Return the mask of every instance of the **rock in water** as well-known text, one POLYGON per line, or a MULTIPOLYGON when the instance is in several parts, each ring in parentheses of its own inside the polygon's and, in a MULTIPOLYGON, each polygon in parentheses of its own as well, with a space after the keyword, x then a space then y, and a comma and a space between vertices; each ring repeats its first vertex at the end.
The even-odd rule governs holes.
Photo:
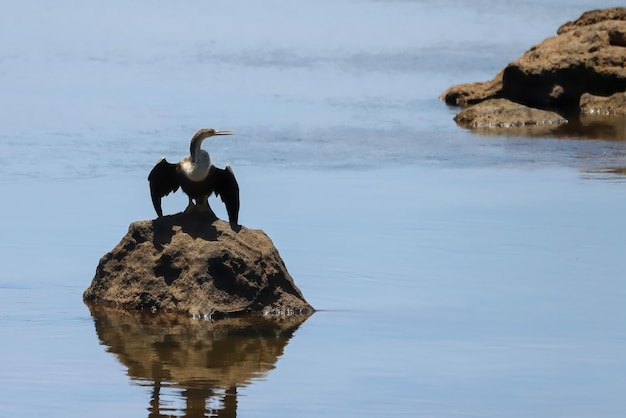
MULTIPOLYGON (((626 113, 620 96, 626 89, 626 6, 586 12, 576 21, 566 23, 559 28, 556 36, 550 37, 531 48, 499 72, 491 81, 459 84, 451 87, 439 97, 448 104, 463 107, 494 99, 505 99, 529 107, 566 114, 604 114, 617 115, 626 113), (586 94, 605 97, 617 94, 610 102, 599 103, 595 98, 592 104, 586 94)), ((506 126, 513 127, 518 125, 507 123, 508 114, 503 114, 503 123, 490 123, 490 127, 498 128, 506 126)), ((493 120, 495 115, 489 107, 484 107, 490 113, 489 117, 493 120)), ((477 112, 481 108, 474 108, 473 113, 477 112)), ((462 123, 466 117, 460 117, 462 123)))
POLYGON ((580 103, 581 114, 586 115, 626 115, 626 92, 619 92, 607 97, 596 96, 586 93, 581 96, 580 103))
POLYGON ((567 123, 567 120, 556 113, 538 109, 531 108, 505 99, 490 99, 471 106, 460 112, 454 119, 459 124, 473 128, 510 128, 530 126, 557 126, 561 124, 567 123))
POLYGON ((128 232, 114 249, 102 257, 91 284, 83 296, 85 300, 93 303, 132 309, 146 309, 157 311, 174 312, 192 316, 209 317, 250 312, 270 315, 311 314, 314 310, 306 301, 289 274, 277 250, 268 236, 262 230, 254 230, 243 227, 236 233, 227 222, 215 219, 212 215, 195 213, 180 213, 153 220, 139 221, 131 224, 128 232))

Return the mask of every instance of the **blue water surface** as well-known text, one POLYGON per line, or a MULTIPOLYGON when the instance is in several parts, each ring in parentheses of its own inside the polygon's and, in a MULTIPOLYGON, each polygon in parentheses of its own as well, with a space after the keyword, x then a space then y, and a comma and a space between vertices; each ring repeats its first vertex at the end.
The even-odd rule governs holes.
MULTIPOLYGON (((237 386, 236 411, 240 417, 370 416, 375 417, 622 417, 625 413, 626 292, 623 229, 626 198, 624 179, 603 170, 624 166, 626 142, 560 137, 486 136, 459 129, 452 120, 457 110, 446 107, 437 97, 453 83, 487 80, 533 45, 556 33, 558 26, 590 9, 613 6, 605 1, 547 2, 350 0, 292 3, 283 1, 89 2, 63 0, 47 4, 29 0, 8 3, 0 17, 0 33, 6 41, 0 52, 0 183, 3 193, 0 229, 0 416, 84 417, 201 416, 189 401, 191 391, 208 387, 206 382, 164 381, 156 409, 151 403, 156 383, 134 375, 119 348, 102 339, 82 298, 100 258, 118 243, 132 221, 154 218, 146 175, 162 155, 175 162, 186 155, 189 139, 198 128, 235 129, 236 135, 205 142, 216 165, 232 164, 242 190, 241 224, 265 231, 274 242, 299 288, 318 312, 301 324, 264 371, 237 386)), ((215 382, 214 392, 206 397, 206 416, 216 416, 232 394, 215 382)), ((180 192, 164 199, 165 213, 181 211, 188 201, 180 192)), ((219 217, 227 217, 219 200, 210 200, 219 217)))

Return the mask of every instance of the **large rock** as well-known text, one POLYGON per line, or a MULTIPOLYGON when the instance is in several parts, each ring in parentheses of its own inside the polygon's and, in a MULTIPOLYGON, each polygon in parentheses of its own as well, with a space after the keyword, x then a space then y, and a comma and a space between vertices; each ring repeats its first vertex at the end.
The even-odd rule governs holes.
POLYGON ((440 98, 450 105, 464 106, 495 98, 505 98, 518 103, 537 108, 569 113, 578 110, 580 98, 585 93, 601 96, 607 96, 626 90, 626 7, 618 7, 609 9, 596 10, 585 13, 575 21, 564 24, 557 31, 558 35, 547 39, 530 49, 515 61, 509 64, 489 82, 469 83, 453 86, 443 93, 440 98))
POLYGON ((516 61, 508 65, 504 70, 502 95, 514 101, 541 108, 576 108, 583 93, 605 96, 626 89, 626 8, 617 8, 601 11, 593 11, 583 15, 575 22, 567 23, 558 30, 558 36, 549 38, 525 53, 516 61))
POLYGON ((152 220, 134 222, 118 245, 101 259, 90 287, 84 293, 84 299, 93 303, 132 309, 172 312, 201 317, 212 317, 252 312, 274 315, 309 314, 315 311, 306 301, 289 274, 277 250, 268 236, 260 230, 254 230, 243 227, 238 231, 234 231, 227 222, 215 219, 214 215, 197 213, 185 214, 181 213, 152 220))

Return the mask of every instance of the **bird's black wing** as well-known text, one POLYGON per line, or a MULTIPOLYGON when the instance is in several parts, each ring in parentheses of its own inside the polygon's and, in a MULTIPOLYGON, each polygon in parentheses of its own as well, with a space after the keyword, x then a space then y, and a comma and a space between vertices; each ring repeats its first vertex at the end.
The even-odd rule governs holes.
POLYGON ((240 206, 239 187, 231 167, 227 165, 225 169, 218 168, 212 165, 207 178, 209 180, 211 189, 215 192, 216 196, 220 196, 225 205, 229 217, 229 221, 232 226, 238 226, 238 215, 240 206))
POLYGON ((162 158, 151 171, 148 177, 152 201, 156 212, 159 217, 163 216, 161 204, 161 198, 167 195, 171 192, 176 192, 180 186, 177 175, 177 164, 168 163, 165 158, 162 158))

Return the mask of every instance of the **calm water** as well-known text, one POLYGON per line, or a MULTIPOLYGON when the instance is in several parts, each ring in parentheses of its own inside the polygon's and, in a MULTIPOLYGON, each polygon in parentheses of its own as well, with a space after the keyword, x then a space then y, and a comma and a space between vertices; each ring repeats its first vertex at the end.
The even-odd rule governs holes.
MULTIPOLYGON (((362 416, 381 417, 623 417, 626 413, 626 292, 624 248, 625 178, 606 171, 626 166, 626 145, 623 124, 538 137, 479 135, 454 126, 454 112, 436 99, 451 84, 489 79, 507 63, 588 9, 614 5, 604 1, 551 2, 339 0, 293 4, 285 1, 85 2, 62 0, 50 4, 34 1, 9 2, 0 16, 0 34, 5 41, 0 51, 0 182, 3 192, 0 229, 0 417, 101 417, 228 416, 253 417, 362 416), (272 238, 306 299, 320 311, 302 323, 194 322, 90 310, 82 302, 82 291, 89 285, 100 257, 116 245, 132 221, 154 217, 145 175, 162 155, 173 161, 184 157, 190 136, 201 126, 236 130, 237 135, 207 142, 216 165, 232 164, 242 192, 241 223, 264 230, 272 238)), ((181 193, 165 198, 164 211, 176 212, 187 204, 181 193)), ((218 216, 226 216, 220 203, 212 201, 218 216)))

